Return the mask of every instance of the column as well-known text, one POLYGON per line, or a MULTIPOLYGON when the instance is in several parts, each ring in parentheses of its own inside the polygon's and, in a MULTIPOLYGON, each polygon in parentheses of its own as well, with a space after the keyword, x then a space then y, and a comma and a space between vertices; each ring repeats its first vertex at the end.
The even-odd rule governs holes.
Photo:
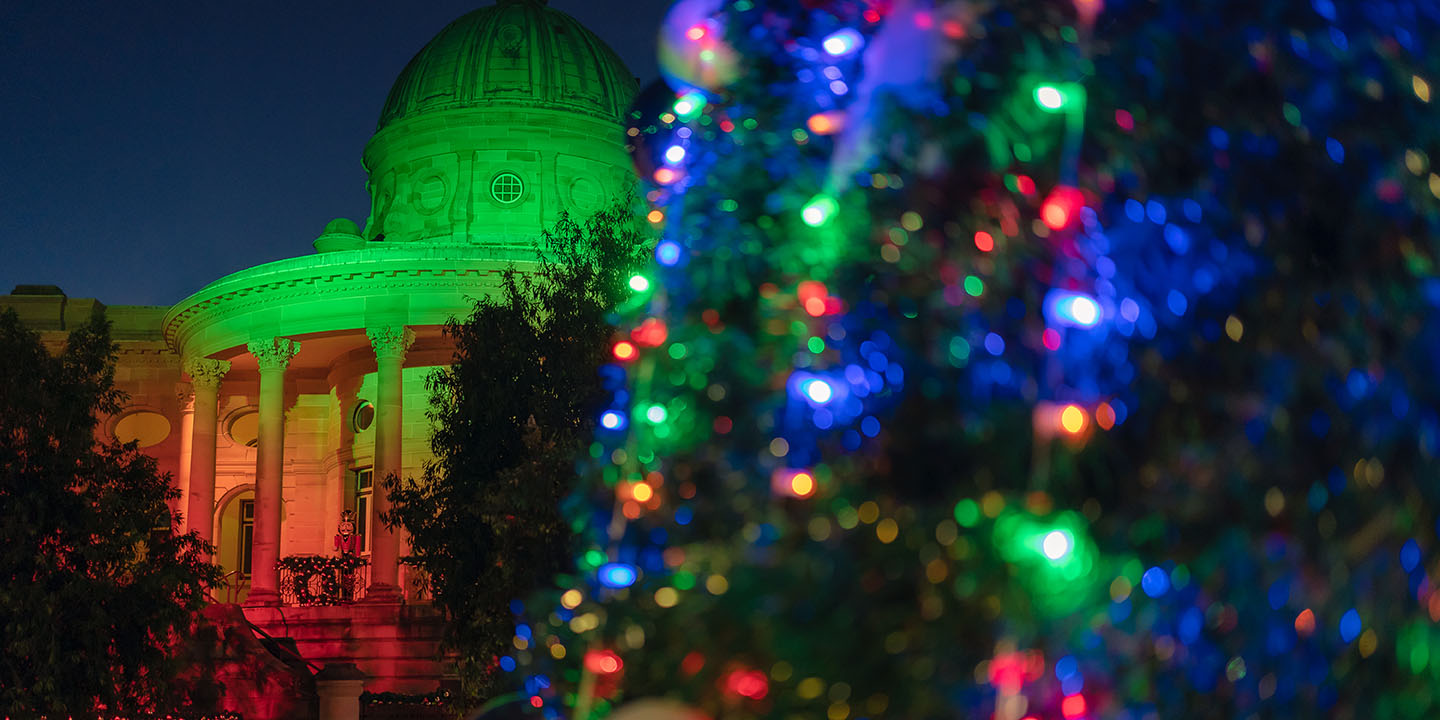
POLYGON ((177 388, 177 397, 180 414, 180 444, 175 481, 179 496, 173 509, 179 521, 174 524, 176 532, 182 534, 187 532, 190 477, 192 456, 195 397, 192 387, 187 384, 180 384, 177 388))
POLYGON ((285 431, 284 383, 286 368, 300 347, 299 343, 284 337, 250 342, 246 348, 256 357, 260 376, 258 412, 259 421, 255 483, 255 512, 252 551, 252 581, 246 605, 279 605, 279 591, 277 563, 281 537, 281 509, 285 431))
POLYGON ((415 336, 413 331, 403 326, 388 326, 366 329, 377 359, 377 373, 374 468, 374 518, 371 524, 371 583, 367 591, 367 599, 379 602, 398 602, 403 594, 398 581, 399 530, 389 528, 378 518, 390 509, 388 495, 383 486, 385 479, 401 476, 402 470, 403 359, 415 336))
POLYGON ((188 530, 196 532, 205 542, 213 542, 213 527, 215 484, 216 432, 218 409, 219 385, 231 366, 230 362, 205 358, 193 358, 184 361, 184 370, 190 376, 194 395, 194 410, 191 421, 190 462, 188 499, 186 516, 188 530))

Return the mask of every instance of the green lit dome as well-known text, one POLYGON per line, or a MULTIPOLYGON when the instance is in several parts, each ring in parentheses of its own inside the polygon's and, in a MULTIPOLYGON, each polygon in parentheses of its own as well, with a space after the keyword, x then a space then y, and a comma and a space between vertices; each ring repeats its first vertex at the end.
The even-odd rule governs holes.
POLYGON ((415 55, 394 83, 379 119, 378 129, 414 115, 459 108, 513 104, 557 108, 619 120, 628 108, 638 84, 616 54, 603 41, 566 14, 546 7, 544 0, 501 0, 498 4, 473 11, 448 25, 415 55))
POLYGON ((418 52, 395 81, 363 158, 372 205, 362 236, 367 241, 475 246, 487 249, 496 260, 533 261, 536 241, 565 212, 582 218, 633 189, 635 178, 625 146, 621 121, 636 91, 636 80, 611 49, 567 14, 547 8, 542 0, 504 0, 454 20, 418 52))

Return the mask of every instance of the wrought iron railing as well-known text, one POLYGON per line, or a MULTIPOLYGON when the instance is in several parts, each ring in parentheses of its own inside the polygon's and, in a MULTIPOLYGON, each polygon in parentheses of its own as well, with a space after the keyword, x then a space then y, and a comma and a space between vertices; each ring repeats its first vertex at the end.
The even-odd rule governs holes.
POLYGON ((286 605, 305 606, 348 604, 363 599, 365 589, 368 583, 368 560, 354 555, 333 556, 295 555, 280 559, 276 564, 279 572, 281 602, 286 605))
POLYGON ((227 604, 239 603, 241 593, 248 589, 248 577, 238 570, 230 572, 223 576, 220 584, 214 589, 213 596, 217 601, 227 604))

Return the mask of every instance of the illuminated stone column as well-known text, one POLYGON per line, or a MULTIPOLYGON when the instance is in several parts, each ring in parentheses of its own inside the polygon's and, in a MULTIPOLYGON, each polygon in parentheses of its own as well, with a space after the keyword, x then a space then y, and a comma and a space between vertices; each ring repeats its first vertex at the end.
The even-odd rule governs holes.
POLYGON ((184 370, 190 377, 194 394, 193 407, 190 423, 190 454, 188 498, 186 516, 188 530, 196 532, 204 541, 213 542, 213 525, 215 486, 216 435, 219 389, 222 379, 231 367, 230 362, 205 358, 191 358, 184 361, 184 370))
POLYGON ((173 524, 176 531, 182 534, 187 531, 188 524, 189 482, 192 457, 195 397, 193 389, 188 385, 181 384, 177 389, 177 397, 180 414, 180 444, 176 468, 175 486, 179 493, 179 497, 174 503, 173 512, 179 515, 179 521, 173 524))
POLYGON ((249 342, 247 349, 256 357, 260 376, 259 401, 259 423, 255 483, 255 512, 252 551, 251 586, 246 605, 279 605, 279 589, 277 563, 280 544, 282 519, 281 510, 285 431, 284 383, 286 369, 300 347, 300 343, 284 338, 249 342))
POLYGON ((374 518, 370 524, 371 566, 370 586, 367 590, 367 599, 379 602, 398 601, 402 595, 398 580, 399 532, 386 528, 379 515, 390 510, 388 497, 383 485, 384 479, 402 474, 403 360, 415 337, 413 331, 403 326, 387 326, 366 329, 377 359, 377 374, 374 465, 374 518))

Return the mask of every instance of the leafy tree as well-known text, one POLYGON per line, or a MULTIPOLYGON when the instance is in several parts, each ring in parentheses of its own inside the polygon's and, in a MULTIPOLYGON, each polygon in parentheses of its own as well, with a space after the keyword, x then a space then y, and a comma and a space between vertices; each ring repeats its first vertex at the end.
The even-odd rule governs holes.
POLYGON ((110 339, 108 322, 98 315, 72 333, 58 356, 47 352, 36 333, 24 327, 13 310, 0 314, 0 475, 0 648, 0 706, 11 712, 83 713, 102 708, 126 713, 171 707, 166 694, 177 667, 171 648, 204 601, 207 586, 219 581, 219 570, 204 560, 205 544, 194 535, 175 536, 155 529, 170 522, 166 502, 179 496, 167 475, 159 472, 155 460, 139 451, 134 443, 97 440, 98 417, 118 411, 125 396, 114 384, 115 347, 110 339))
POLYGON ((629 203, 618 203, 580 223, 563 214, 553 229, 543 234, 539 262, 532 273, 508 268, 500 294, 480 299, 469 319, 449 323, 446 332, 457 344, 453 365, 431 376, 434 461, 427 466, 422 481, 386 479, 393 510, 385 518, 410 532, 413 554, 407 561, 428 572, 435 599, 451 618, 448 646, 458 652, 466 691, 476 696, 487 691, 498 659, 513 638, 514 622, 509 603, 532 591, 565 566, 571 547, 571 533, 559 505, 574 483, 576 453, 591 432, 596 415, 609 397, 598 370, 608 359, 612 310, 630 294, 627 281, 646 256, 646 235, 629 203))

